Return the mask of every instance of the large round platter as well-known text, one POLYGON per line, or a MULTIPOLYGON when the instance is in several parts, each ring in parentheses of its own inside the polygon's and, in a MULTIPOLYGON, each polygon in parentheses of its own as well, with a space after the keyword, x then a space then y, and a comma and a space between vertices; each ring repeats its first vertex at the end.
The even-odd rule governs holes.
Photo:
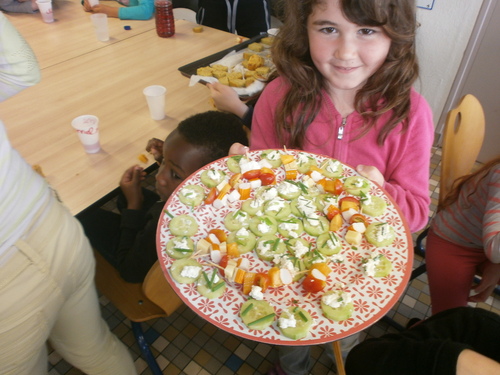
MULTIPOLYGON (((360 245, 355 248, 344 240, 347 224, 339 231, 342 242, 343 263, 335 263, 330 266, 333 270, 329 277, 325 292, 342 282, 345 286, 344 290, 352 296, 354 311, 349 319, 338 322, 332 321, 323 316, 320 304, 322 292, 314 294, 305 292, 300 282, 296 282, 277 288, 269 288, 264 294, 266 300, 270 302, 279 316, 280 312, 292 304, 302 307, 310 313, 315 322, 307 337, 298 341, 289 339, 280 333, 276 319, 270 327, 263 331, 251 330, 244 325, 239 316, 240 306, 249 298, 242 293, 240 284, 229 282, 223 296, 217 299, 208 299, 197 293, 196 284, 178 284, 170 275, 169 269, 174 260, 167 255, 164 250, 167 242, 173 237, 169 230, 169 224, 172 217, 185 214, 195 217, 198 223, 198 231, 193 238, 194 242, 206 237, 209 230, 217 228, 226 230, 222 221, 227 214, 240 208, 242 202, 238 201, 226 205, 219 209, 210 204, 203 204, 195 208, 188 207, 179 200, 178 192, 183 186, 195 184, 201 186, 208 192, 208 188, 201 183, 200 176, 203 171, 209 169, 219 169, 231 175, 226 164, 227 158, 222 158, 197 171, 182 183, 167 201, 158 225, 157 238, 158 257, 168 282, 184 302, 198 314, 209 322, 226 331, 244 338, 266 343, 284 345, 301 345, 316 344, 334 341, 351 335, 375 323, 387 313, 404 291, 412 269, 413 258, 411 234, 405 220, 391 197, 379 186, 371 182, 370 194, 383 198, 388 205, 384 215, 371 220, 387 222, 395 229, 396 237, 392 244, 386 247, 376 248, 364 239, 360 245), (378 278, 369 276, 364 272, 361 261, 374 251, 384 254, 392 262, 392 270, 388 276, 378 278)), ((271 267, 271 263, 260 260, 254 252, 241 255, 250 259, 250 272, 265 272, 271 267)), ((352 167, 344 165, 343 177, 358 175, 352 167)), ((278 183, 285 178, 284 167, 275 168, 278 183)), ((248 156, 253 160, 260 160, 261 151, 251 151, 248 156)), ((329 157, 313 154, 308 154, 316 159, 320 165, 329 157)), ((287 150, 287 153, 294 155, 304 151, 287 150)), ((307 240, 315 243, 315 238, 305 234, 307 240)), ((214 269, 210 264, 204 264, 207 270, 214 269)))

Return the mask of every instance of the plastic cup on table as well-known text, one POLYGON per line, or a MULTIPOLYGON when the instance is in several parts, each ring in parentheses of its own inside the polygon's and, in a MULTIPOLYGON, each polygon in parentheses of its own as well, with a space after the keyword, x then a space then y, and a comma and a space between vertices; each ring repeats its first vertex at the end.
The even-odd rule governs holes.
POLYGON ((88 0, 88 2, 91 7, 95 6, 99 4, 99 0, 88 0))
POLYGON ((166 88, 163 86, 157 85, 153 85, 145 88, 143 92, 146 98, 150 113, 151 117, 155 120, 161 120, 165 118, 165 104, 166 88))
POLYGON ((37 0, 36 3, 38 5, 39 11, 42 17, 43 21, 47 23, 51 23, 54 22, 53 12, 52 5, 52 1, 50 0, 37 0))
POLYGON ((99 140, 99 128, 98 130, 99 121, 98 117, 91 115, 84 115, 74 118, 71 123, 72 127, 76 130, 78 136, 84 148, 86 153, 95 153, 99 152, 101 148, 99 140))
POLYGON ((103 13, 95 13, 90 16, 96 32, 97 39, 100 41, 105 42, 109 40, 108 19, 107 14, 103 13))

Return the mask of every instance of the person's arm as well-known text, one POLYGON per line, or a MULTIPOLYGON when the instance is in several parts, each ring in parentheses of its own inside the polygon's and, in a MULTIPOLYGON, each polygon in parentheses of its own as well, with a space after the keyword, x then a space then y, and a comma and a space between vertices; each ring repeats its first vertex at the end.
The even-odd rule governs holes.
POLYGON ((430 200, 429 193, 429 177, 431 149, 434 136, 434 129, 432 113, 430 107, 423 97, 415 92, 412 95, 412 106, 408 131, 404 133, 399 133, 392 135, 391 148, 391 156, 386 162, 386 169, 383 173, 385 178, 384 188, 396 202, 408 222, 412 234, 428 225, 430 200))
POLYGON ((461 352, 458 358, 457 364, 456 375, 496 375, 500 374, 500 363, 497 362, 485 356, 471 350, 466 349, 461 352))
POLYGON ((34 13, 38 8, 35 2, 23 0, 18 1, 14 0, 0 0, 0 9, 7 12, 18 13, 34 13))
POLYGON ((31 48, 15 28, 11 24, 4 15, 0 11, 0 101, 3 101, 26 88, 32 86, 40 81, 40 69, 36 58, 31 48))
POLYGON ((250 108, 246 104, 242 102, 235 90, 228 86, 222 84, 218 82, 208 83, 207 86, 210 90, 211 96, 217 109, 221 111, 232 113, 239 117, 240 119, 245 120, 244 123, 247 127, 251 127, 251 115, 249 119, 247 115, 250 108))
POLYGON ((149 20, 153 16, 154 10, 154 0, 137 0, 137 5, 135 1, 130 1, 128 7, 120 7, 118 13, 118 17, 122 20, 149 20))

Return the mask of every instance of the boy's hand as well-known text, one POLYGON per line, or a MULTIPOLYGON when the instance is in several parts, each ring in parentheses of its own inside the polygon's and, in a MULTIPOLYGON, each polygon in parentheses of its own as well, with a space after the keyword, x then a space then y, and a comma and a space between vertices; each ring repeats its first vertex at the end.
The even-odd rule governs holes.
POLYGON ((356 171, 362 176, 368 179, 377 183, 381 186, 383 187, 385 181, 384 177, 380 171, 374 166, 359 165, 356 167, 356 171))
POLYGON ((161 163, 163 159, 163 147, 164 143, 161 139, 153 138, 148 141, 146 148, 146 151, 152 154, 159 165, 161 163))
POLYGON ((120 187, 127 201, 127 209, 135 209, 137 210, 142 208, 143 200, 144 199, 141 186, 141 182, 145 179, 146 174, 141 166, 135 165, 126 170, 123 175, 120 181, 120 187))

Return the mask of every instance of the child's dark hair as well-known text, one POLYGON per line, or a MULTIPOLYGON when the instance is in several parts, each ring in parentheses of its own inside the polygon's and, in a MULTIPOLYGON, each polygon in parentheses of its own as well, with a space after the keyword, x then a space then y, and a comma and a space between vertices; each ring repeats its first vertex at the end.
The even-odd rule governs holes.
POLYGON ((231 145, 237 142, 248 146, 248 139, 241 120, 236 116, 232 114, 216 111, 209 111, 200 113, 187 118, 179 123, 177 130, 188 143, 207 149, 207 153, 205 163, 209 163, 220 158, 227 156, 231 145))
MULTIPOLYGON (((361 136, 367 133, 381 115, 392 110, 390 121, 382 127, 377 142, 382 145, 388 134, 401 122, 403 131, 407 128, 407 121, 410 109, 410 90, 418 75, 418 64, 416 55, 415 38, 417 25, 415 11, 415 0, 339 0, 340 7, 348 20, 359 25, 381 27, 391 40, 391 46, 386 60, 376 73, 371 76, 363 87, 356 93, 355 108, 366 120, 361 136)), ((321 90, 325 88, 324 78, 315 66, 310 56, 307 27, 307 21, 315 6, 322 6, 325 0, 282 0, 280 4, 284 10, 284 23, 272 47, 273 60, 279 73, 290 85, 290 89, 278 109, 275 122, 277 133, 283 144, 288 137, 287 146, 298 148, 302 146, 307 128, 319 111, 320 107, 321 90)))

